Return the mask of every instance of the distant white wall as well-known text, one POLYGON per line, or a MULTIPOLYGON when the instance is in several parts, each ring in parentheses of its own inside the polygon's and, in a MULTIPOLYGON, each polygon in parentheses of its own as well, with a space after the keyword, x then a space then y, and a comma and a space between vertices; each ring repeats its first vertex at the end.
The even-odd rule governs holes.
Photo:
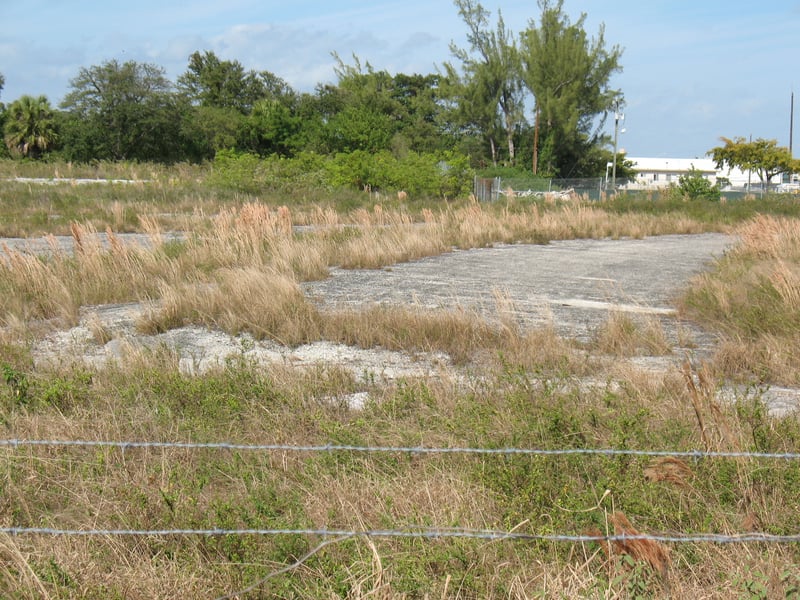
MULTIPOLYGON (((696 158, 692 159, 682 158, 627 157, 633 164, 637 174, 634 181, 623 186, 628 189, 657 189, 667 187, 672 184, 678 184, 679 178, 694 168, 702 172, 703 177, 709 180, 712 185, 716 184, 718 178, 724 178, 728 180, 730 188, 745 188, 749 185, 757 187, 761 183, 757 174, 741 170, 737 168, 729 169, 717 169, 713 160, 705 158, 696 158)), ((782 182, 782 178, 779 174, 770 180, 770 184, 778 184, 782 182)))

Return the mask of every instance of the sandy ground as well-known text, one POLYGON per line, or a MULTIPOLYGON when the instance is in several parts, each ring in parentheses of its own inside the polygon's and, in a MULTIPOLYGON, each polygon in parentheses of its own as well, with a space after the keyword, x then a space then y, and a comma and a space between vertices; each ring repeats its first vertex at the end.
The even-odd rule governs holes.
MULTIPOLYGON (((498 315, 498 301, 524 328, 551 323, 561 335, 586 341, 614 310, 639 318, 659 318, 676 349, 672 356, 636 359, 643 368, 661 372, 683 360, 686 352, 698 355, 713 348, 713 337, 687 322, 682 322, 674 312, 673 299, 692 276, 704 270, 733 243, 732 238, 719 234, 658 236, 639 240, 578 240, 554 242, 547 245, 503 245, 492 248, 458 251, 377 270, 332 270, 328 279, 303 285, 307 296, 322 306, 358 306, 376 303, 401 303, 433 308, 458 306, 479 311, 491 319, 498 315)), ((235 356, 265 364, 280 364, 299 367, 335 365, 351 370, 356 377, 369 381, 436 375, 453 370, 447 356, 411 356, 384 350, 366 350, 325 342, 290 348, 268 341, 256 341, 246 336, 233 337, 193 325, 155 336, 139 336, 135 330, 136 319, 152 307, 140 304, 84 307, 79 326, 49 336, 34 347, 35 360, 40 363, 58 362, 77 355, 96 365, 124 357, 128 347, 164 345, 178 352, 181 369, 188 373, 202 372, 235 356), (100 345, 92 333, 100 324, 113 338, 100 345)), ((773 387, 764 394, 773 413, 784 413, 800 407, 800 391, 773 387)), ((365 400, 362 393, 347 400, 356 407, 365 400)))

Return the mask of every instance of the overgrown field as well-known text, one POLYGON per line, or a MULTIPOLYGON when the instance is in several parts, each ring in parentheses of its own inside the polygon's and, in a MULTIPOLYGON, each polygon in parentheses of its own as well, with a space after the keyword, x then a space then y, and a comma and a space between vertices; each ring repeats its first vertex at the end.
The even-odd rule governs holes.
MULTIPOLYGON (((799 461, 748 457, 688 457, 588 454, 547 455, 404 452, 385 448, 584 449, 796 453, 800 445, 798 416, 770 417, 760 394, 768 383, 800 384, 797 354, 800 291, 800 227, 793 202, 783 199, 697 205, 663 199, 509 203, 500 204, 404 202, 396 198, 260 198, 204 189, 201 175, 175 171, 152 174, 150 183, 84 186, 1 183, 0 194, 5 234, 70 233, 74 249, 36 256, 6 248, 0 266, 0 418, 4 440, 95 440, 280 445, 283 449, 3 445, 0 484, 0 527, 87 531, 281 530, 285 533, 96 535, 0 534, 0 596, 11 598, 732 598, 799 598, 798 544, 563 541, 551 537, 643 532, 668 536, 761 533, 796 537, 800 504, 799 461), (626 358, 674 352, 659 326, 612 314, 590 343, 558 338, 550 328, 523 330, 499 308, 489 322, 467 311, 420 311, 405 307, 370 307, 361 311, 321 310, 303 295, 300 282, 326 276, 328 267, 375 268, 448 251, 507 242, 545 243, 554 239, 693 233, 712 230, 732 232, 741 243, 688 286, 679 309, 717 333, 721 342, 710 360, 656 373, 638 368, 626 358), (119 363, 100 369, 66 357, 58 367, 34 368, 31 347, 37 337, 75 323, 81 305, 150 300, 155 308, 136 325, 144 334, 193 323, 293 345, 321 340, 400 351, 422 358, 428 352, 445 352, 455 365, 434 377, 387 381, 333 364, 302 370, 286 364, 265 368, 238 354, 210 373, 186 375, 169 349, 130 350, 119 363), (148 233, 148 245, 125 246, 117 235, 124 230, 148 233), (370 452, 290 450, 325 445, 381 448, 370 452), (732 402, 718 400, 717 390, 731 381, 741 384, 732 402), (529 538, 486 539, 472 534, 485 531, 523 533, 529 538), (326 537, 308 530, 348 532, 326 537), (353 407, 353 394, 367 400, 353 407)), ((111 335, 98 326, 98 341, 111 335)))

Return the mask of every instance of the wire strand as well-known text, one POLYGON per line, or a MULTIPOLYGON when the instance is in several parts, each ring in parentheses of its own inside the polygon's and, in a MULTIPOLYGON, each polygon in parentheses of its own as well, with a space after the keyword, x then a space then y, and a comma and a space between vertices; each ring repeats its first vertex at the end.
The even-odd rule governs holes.
POLYGON ((619 541, 646 540, 667 543, 795 543, 800 542, 800 534, 779 535, 757 532, 734 535, 712 533, 700 534, 614 534, 582 535, 525 533, 509 531, 450 528, 422 528, 359 530, 325 529, 160 529, 147 530, 125 529, 65 529, 41 527, 1 527, 0 533, 15 536, 95 536, 99 537, 120 536, 156 537, 179 536, 215 536, 244 535, 265 536, 298 535, 342 538, 360 536, 376 538, 420 538, 435 539, 458 538, 490 540, 531 541, 582 543, 605 541, 619 541))
POLYGON ((800 459, 800 453, 769 453, 734 451, 702 451, 698 450, 678 451, 589 448, 546 449, 508 448, 446 447, 398 446, 308 445, 272 444, 240 444, 224 442, 161 442, 139 441, 87 440, 42 440, 6 439, 0 441, 0 446, 16 448, 44 446, 57 447, 102 447, 126 449, 142 448, 159 449, 165 448, 192 450, 200 449, 226 450, 256 452, 271 451, 310 452, 408 453, 413 454, 461 454, 484 455, 522 455, 545 456, 582 455, 630 456, 701 458, 749 458, 795 460, 800 459))

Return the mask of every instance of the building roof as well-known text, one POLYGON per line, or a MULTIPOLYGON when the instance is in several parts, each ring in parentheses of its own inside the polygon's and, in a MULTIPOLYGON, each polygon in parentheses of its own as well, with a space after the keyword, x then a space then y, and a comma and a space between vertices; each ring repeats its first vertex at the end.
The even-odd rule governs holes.
POLYGON ((717 173, 716 165, 713 160, 708 158, 664 158, 642 157, 625 157, 633 163, 633 167, 636 171, 655 172, 687 172, 693 168, 701 171, 705 173, 717 173))

